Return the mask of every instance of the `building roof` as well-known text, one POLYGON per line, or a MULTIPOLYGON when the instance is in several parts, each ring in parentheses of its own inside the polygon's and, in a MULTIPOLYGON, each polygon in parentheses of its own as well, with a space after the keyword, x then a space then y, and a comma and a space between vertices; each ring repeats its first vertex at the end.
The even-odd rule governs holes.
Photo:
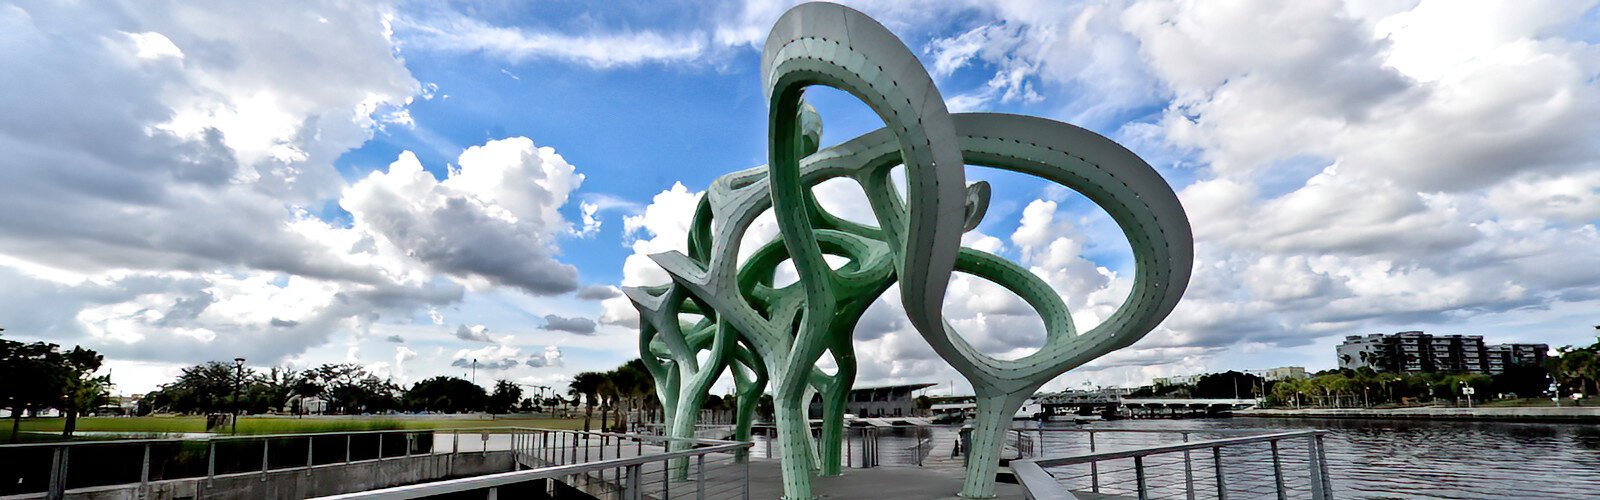
POLYGON ((892 389, 901 389, 913 391, 938 385, 935 383, 918 383, 914 384, 906 384, 888 385, 852 388, 852 392, 859 391, 864 391, 892 389))

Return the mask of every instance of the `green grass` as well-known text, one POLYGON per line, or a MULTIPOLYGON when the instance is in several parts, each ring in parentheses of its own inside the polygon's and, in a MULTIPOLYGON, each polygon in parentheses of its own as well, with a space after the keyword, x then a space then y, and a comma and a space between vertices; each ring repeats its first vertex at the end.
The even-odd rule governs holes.
MULTIPOLYGON (((1475 406, 1486 407, 1553 407, 1557 405, 1548 398, 1519 398, 1517 399, 1508 399, 1483 402, 1474 402, 1475 406)), ((1568 399, 1564 399, 1559 406, 1566 407, 1572 407, 1576 406, 1572 400, 1568 399)))
MULTIPOLYGON (((540 417, 503 416, 496 418, 420 418, 404 416, 372 416, 368 417, 242 417, 237 428, 240 434, 275 434, 382 430, 501 427, 525 427, 555 429, 582 429, 583 419, 563 419, 540 417)), ((201 416, 149 416, 145 417, 83 417, 78 419, 76 430, 131 433, 205 432, 205 419, 201 416)), ((34 432, 45 432, 59 435, 65 422, 64 418, 24 418, 19 426, 27 441, 53 440, 49 434, 30 434, 34 432)), ((10 440, 10 421, 6 420, 0 428, 0 439, 10 440)), ((598 426, 598 417, 592 425, 598 426)))

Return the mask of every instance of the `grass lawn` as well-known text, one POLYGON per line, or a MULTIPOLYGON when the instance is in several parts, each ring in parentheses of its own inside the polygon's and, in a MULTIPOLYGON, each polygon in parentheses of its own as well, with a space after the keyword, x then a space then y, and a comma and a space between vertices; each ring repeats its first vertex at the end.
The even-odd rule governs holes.
MULTIPOLYGON (((300 418, 288 417, 241 417, 237 430, 241 434, 268 434, 381 430, 503 427, 524 427, 554 429, 582 429, 583 418, 567 419, 510 415, 496 417, 467 415, 447 417, 423 417, 400 415, 376 416, 325 416, 300 418)), ((77 431, 87 431, 138 433, 143 432, 206 432, 204 416, 147 416, 143 417, 82 417, 77 420, 77 431)), ((25 433, 44 432, 59 434, 65 422, 65 418, 24 418, 19 429, 25 433)), ((11 427, 8 418, 0 427, 0 439, 9 440, 11 427)), ((46 434, 25 434, 27 441, 52 440, 46 434)), ((592 426, 597 428, 599 424, 597 415, 592 426)))

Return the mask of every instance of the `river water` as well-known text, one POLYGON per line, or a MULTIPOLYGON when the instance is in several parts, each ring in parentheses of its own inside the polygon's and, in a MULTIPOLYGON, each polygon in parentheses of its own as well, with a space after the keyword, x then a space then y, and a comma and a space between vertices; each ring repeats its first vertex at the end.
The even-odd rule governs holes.
MULTIPOLYGON (((1500 499, 1600 498, 1600 426, 1589 424, 1554 424, 1404 420, 1238 418, 1227 419, 1129 420, 1092 423, 1082 427, 1071 424, 1045 424, 1050 427, 1112 429, 1259 429, 1273 431, 1320 429, 1330 431, 1324 444, 1336 498, 1500 499)), ((1145 434, 1147 441, 1172 440, 1172 435, 1145 434)), ((1044 456, 1054 455, 1047 436, 1044 456)))
MULTIPOLYGON (((1600 425, 1400 420, 1239 418, 1105 421, 1086 424, 1046 423, 1044 433, 1023 431, 1035 440, 1034 456, 1066 456, 1088 452, 1087 432, 1051 432, 1059 430, 1105 429, 1194 431, 1191 440, 1214 439, 1248 434, 1326 429, 1325 450, 1336 499, 1600 499, 1600 425)), ((926 460, 932 453, 948 454, 957 434, 954 426, 936 426, 919 433, 886 429, 875 442, 880 466, 916 466, 919 451, 926 460)), ((1097 450, 1106 451, 1182 442, 1177 432, 1097 432, 1097 450)), ((859 434, 852 431, 847 442, 852 467, 859 467, 863 450, 859 434)), ((1304 452, 1285 449, 1287 467, 1301 473, 1304 452)), ((754 454, 765 456, 767 440, 758 434, 754 454)), ((1017 429, 1038 429, 1039 423, 1017 421, 1017 429)))

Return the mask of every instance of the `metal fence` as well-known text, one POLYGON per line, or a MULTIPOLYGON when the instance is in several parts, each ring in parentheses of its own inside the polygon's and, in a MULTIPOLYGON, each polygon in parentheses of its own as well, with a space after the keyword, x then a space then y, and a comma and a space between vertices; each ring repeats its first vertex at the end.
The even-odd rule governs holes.
MULTIPOLYGON (((1073 492, 1101 495, 1125 495, 1141 499, 1172 498, 1196 499, 1259 498, 1306 498, 1321 500, 1331 497, 1331 488, 1323 446, 1324 431, 1297 431, 1203 440, 1087 453, 1069 456, 1027 459, 1012 462, 1012 467, 1030 499, 1061 500, 1078 498, 1073 492)), ((1091 439, 1120 431, 1100 430, 1091 439)))
POLYGON ((492 448, 489 435, 507 432, 507 428, 476 429, 397 430, 119 440, 10 444, 0 445, 0 479, 0 496, 44 493, 47 498, 61 498, 67 490, 90 487, 129 484, 178 479, 213 478, 218 476, 270 472, 442 453, 483 452, 492 448))
POLYGON ((324 497, 330 499, 376 499, 391 500, 480 493, 493 500, 502 495, 560 497, 569 490, 596 498, 621 500, 691 498, 698 499, 749 498, 749 464, 746 458, 751 443, 700 439, 676 439, 659 436, 559 430, 523 429, 512 435, 511 449, 519 467, 531 467, 525 470, 324 497))
POLYGON ((586 474, 571 477, 591 485, 611 485, 613 490, 626 491, 628 473, 641 481, 639 491, 666 491, 672 486, 660 479, 660 467, 615 463, 616 459, 642 460, 639 465, 675 458, 680 479, 706 477, 721 479, 731 475, 736 465, 742 479, 748 443, 691 439, 682 447, 694 449, 674 454, 667 452, 667 437, 511 427, 367 431, 40 443, 0 444, 0 496, 42 494, 48 499, 58 499, 74 489, 119 485, 137 485, 146 492, 151 482, 182 479, 211 481, 218 477, 258 474, 265 480, 270 474, 317 468, 421 456, 513 452, 519 467, 540 468, 607 462, 586 474))

